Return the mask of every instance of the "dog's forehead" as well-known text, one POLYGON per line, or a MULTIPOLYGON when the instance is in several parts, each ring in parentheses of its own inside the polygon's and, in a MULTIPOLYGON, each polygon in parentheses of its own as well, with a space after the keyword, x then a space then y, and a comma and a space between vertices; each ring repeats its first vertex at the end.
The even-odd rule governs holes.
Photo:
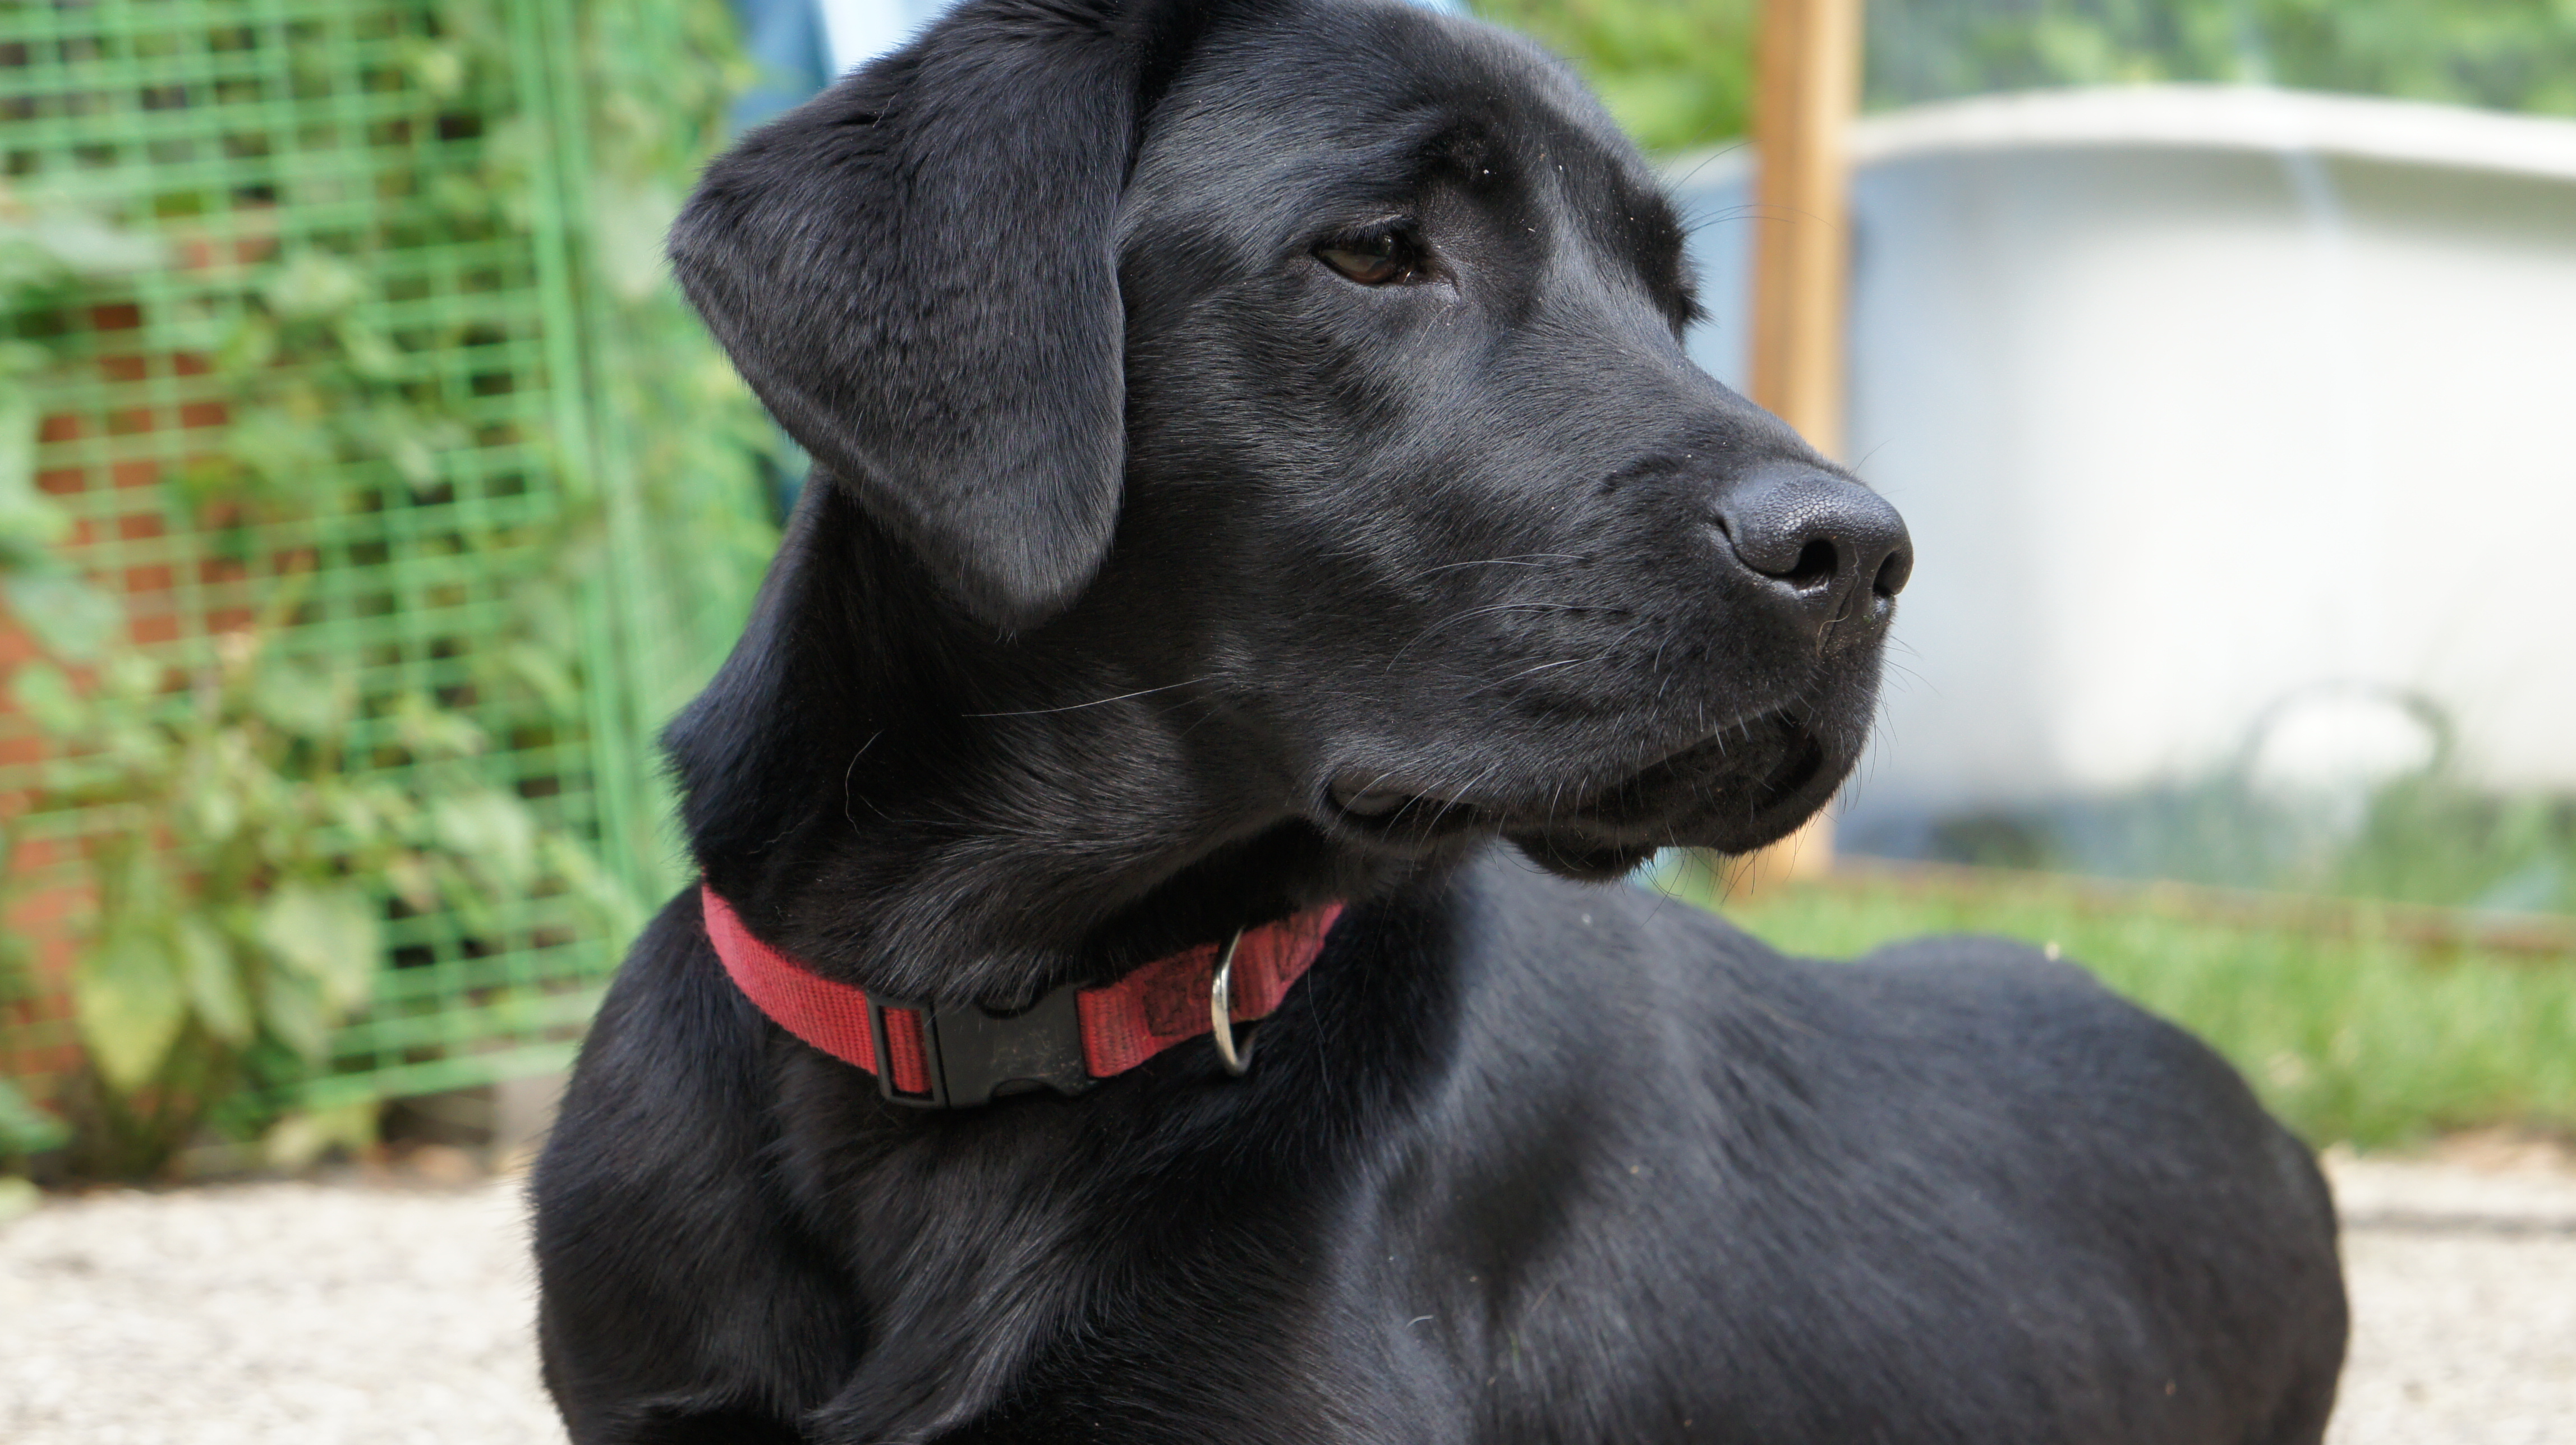
POLYGON ((1373 192, 1396 205, 1432 165, 1469 172, 1493 167, 1547 182, 1580 210, 1663 214, 1667 205, 1652 174, 1598 101, 1563 65, 1529 42, 1487 26, 1388 0, 1313 0, 1212 34, 1152 118, 1137 165, 1139 209, 1190 209, 1217 198, 1240 216, 1246 198, 1263 198, 1259 209, 1291 224, 1316 207, 1366 205, 1373 192))

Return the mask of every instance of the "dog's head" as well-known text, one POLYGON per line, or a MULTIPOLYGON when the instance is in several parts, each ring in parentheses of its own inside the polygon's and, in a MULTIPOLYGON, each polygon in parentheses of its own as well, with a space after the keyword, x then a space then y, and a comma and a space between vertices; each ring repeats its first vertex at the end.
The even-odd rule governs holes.
POLYGON ((917 41, 750 138, 713 168, 673 234, 683 285, 775 415, 959 617, 1027 662, 980 696, 1038 711, 1151 692, 1194 788, 1364 852, 1404 854, 1501 834, 1558 871, 1605 877, 1667 843, 1745 850, 1781 836, 1823 804, 1853 763, 1872 711, 1882 640, 1911 552, 1894 510, 1687 360, 1679 337, 1697 310, 1679 222, 1635 149, 1563 66, 1500 31, 1379 0, 969 0, 917 41))

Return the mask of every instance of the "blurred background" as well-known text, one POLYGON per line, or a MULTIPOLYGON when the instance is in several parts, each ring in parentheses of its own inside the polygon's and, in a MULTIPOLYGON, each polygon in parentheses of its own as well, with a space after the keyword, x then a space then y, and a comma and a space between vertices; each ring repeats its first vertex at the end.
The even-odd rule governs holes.
MULTIPOLYGON (((496 1162, 529 1138, 628 934, 685 875, 649 740, 738 630, 800 464, 681 307, 659 260, 660 230, 711 150, 917 27, 927 0, 0 0, 0 1135, 0 1212, 33 1202, 27 1182, 214 1178, 338 1159, 496 1162)), ((1909 933, 1972 927, 2042 941, 2219 1043, 2312 1141, 2389 1145, 2470 1129, 2576 1131, 2576 637, 2563 559, 2576 524, 2576 10, 2557 0, 1875 0, 1853 126, 1842 455, 1907 513, 1922 557, 1899 619, 1878 742, 1840 804, 1833 868, 1769 884, 1672 857, 1655 879, 1794 949, 1839 957, 1909 933)), ((1755 195, 1756 0, 1476 0, 1572 59, 1661 164, 1690 218, 1710 316, 1690 345, 1713 374, 1750 386, 1751 269, 1764 229, 1812 223, 1755 195)))

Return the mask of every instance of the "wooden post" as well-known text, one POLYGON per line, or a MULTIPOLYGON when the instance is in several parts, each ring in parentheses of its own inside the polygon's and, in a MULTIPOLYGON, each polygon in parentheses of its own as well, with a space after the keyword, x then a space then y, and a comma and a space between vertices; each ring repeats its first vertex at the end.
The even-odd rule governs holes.
MULTIPOLYGON (((1864 0, 1763 0, 1755 91, 1756 223, 1752 278, 1751 400, 1785 420, 1828 457, 1841 455, 1849 259, 1849 171, 1846 131, 1859 103, 1864 0)), ((1725 872, 1729 892, 1740 895, 1783 880, 1821 875, 1833 859, 1833 820, 1822 812, 1791 837, 1734 863, 1725 872)))
POLYGON ((1828 456, 1840 453, 1849 254, 1847 130, 1859 96, 1863 0, 1764 0, 1759 50, 1754 139, 1758 159, 1753 293, 1752 401, 1779 415, 1828 456))

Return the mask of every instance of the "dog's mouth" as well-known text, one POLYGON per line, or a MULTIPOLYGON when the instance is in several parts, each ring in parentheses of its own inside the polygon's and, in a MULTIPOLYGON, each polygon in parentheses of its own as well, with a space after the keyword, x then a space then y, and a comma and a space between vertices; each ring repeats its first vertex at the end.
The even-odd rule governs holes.
POLYGON ((1622 877, 1663 846, 1691 846, 1743 853, 1785 836, 1825 802, 1849 766, 1804 721, 1783 710, 1669 753, 1606 785, 1580 789, 1536 788, 1517 798, 1476 786, 1450 788, 1389 773, 1346 771, 1335 776, 1324 789, 1331 822, 1339 833, 1385 846, 1422 850, 1469 836, 1507 837, 1536 863, 1566 876, 1594 880, 1622 877))

